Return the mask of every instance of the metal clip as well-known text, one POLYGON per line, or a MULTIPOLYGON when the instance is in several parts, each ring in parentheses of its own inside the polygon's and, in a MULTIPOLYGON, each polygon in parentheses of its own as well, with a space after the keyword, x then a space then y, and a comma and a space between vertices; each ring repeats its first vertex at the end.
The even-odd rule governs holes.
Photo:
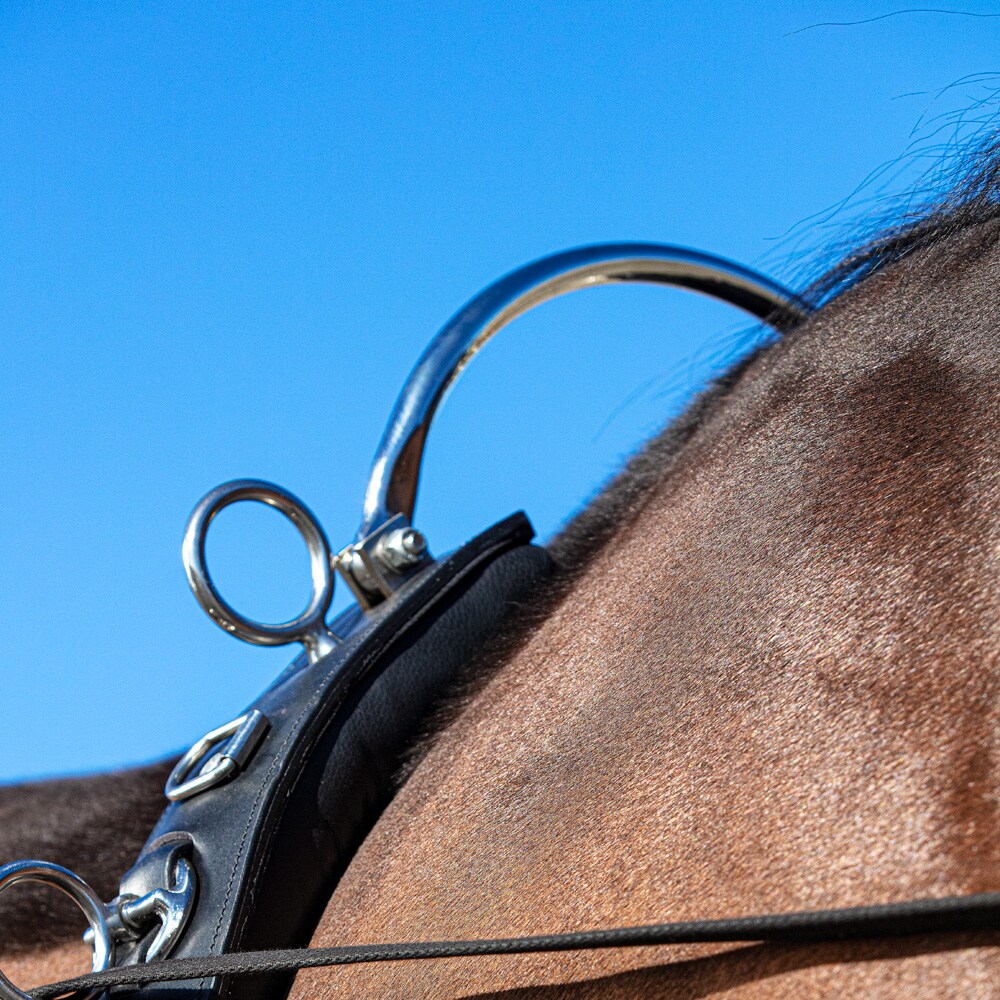
MULTIPOLYGON (((187 856, 193 849, 193 842, 187 833, 168 834, 152 845, 122 880, 121 894, 105 905, 89 885, 73 872, 51 862, 26 860, 0 866, 0 892, 20 882, 40 882, 53 886, 72 898, 84 913, 90 926, 83 939, 93 950, 92 971, 99 972, 119 964, 134 964, 166 958, 180 939, 193 911, 197 889, 197 878, 193 864, 187 856), (142 894, 128 892, 129 884, 144 888, 152 883, 156 888, 142 894), (159 926, 148 944, 143 942, 157 922, 159 926), (125 945, 124 954, 118 950, 120 945, 125 945)), ((20 990, 0 971, 0 1000, 31 1000, 30 995, 20 990)), ((90 991, 80 1000, 95 1000, 104 990, 90 991)))
POLYGON ((126 964, 133 964, 166 958, 177 944, 192 914, 197 888, 197 877, 189 855, 193 849, 193 843, 187 834, 170 834, 147 849, 133 868, 123 877, 119 894, 107 907, 107 924, 113 940, 118 944, 139 942, 131 954, 125 956, 126 964), (159 925, 151 941, 143 942, 155 924, 159 925), (150 883, 156 888, 142 892, 150 883))
POLYGON ((238 718, 208 733, 194 744, 178 761, 165 786, 165 795, 171 801, 181 801, 233 779, 246 766, 269 728, 270 722, 259 710, 252 710, 238 718), (224 747, 219 745, 226 740, 224 747), (190 777, 197 770, 197 775, 190 777))
POLYGON ((172 950, 187 924, 195 892, 195 883, 194 869, 186 859, 178 859, 174 873, 174 884, 172 888, 159 888, 139 898, 123 899, 119 902, 118 911, 122 926, 138 937, 145 933, 152 922, 157 921, 160 925, 155 937, 146 950, 142 961, 153 961, 167 956, 172 950))

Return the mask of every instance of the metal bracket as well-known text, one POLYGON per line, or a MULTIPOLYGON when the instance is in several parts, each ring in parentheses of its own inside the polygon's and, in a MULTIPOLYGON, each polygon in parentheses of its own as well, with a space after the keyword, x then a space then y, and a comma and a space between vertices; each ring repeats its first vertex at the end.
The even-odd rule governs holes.
POLYGON ((334 559, 334 565, 356 598, 360 607, 366 612, 390 597, 417 572, 433 561, 428 551, 426 538, 420 531, 412 527, 403 514, 398 514, 363 539, 344 548, 334 559))

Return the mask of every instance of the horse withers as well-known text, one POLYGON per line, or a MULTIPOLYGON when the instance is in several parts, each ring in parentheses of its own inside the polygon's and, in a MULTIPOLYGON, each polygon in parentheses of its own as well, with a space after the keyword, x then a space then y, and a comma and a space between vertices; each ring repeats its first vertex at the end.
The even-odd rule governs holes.
MULTIPOLYGON (((972 184, 942 207, 846 261, 828 283, 829 301, 813 318, 739 366, 657 439, 549 546, 559 578, 474 661, 404 768, 402 786, 340 880, 314 939, 316 945, 520 935, 680 919, 850 905, 1000 889, 998 652, 1000 633, 1000 416, 996 294, 1000 249, 996 190, 972 184)), ((709 945, 396 963, 301 973, 292 996, 504 997, 803 996, 993 996, 1000 973, 996 933, 803 946, 709 945)), ((160 806, 163 767, 111 779, 130 789, 127 809, 94 800, 95 785, 60 786, 67 826, 27 831, 25 804, 44 787, 3 790, 9 856, 46 853, 100 879, 95 841, 73 847, 72 796, 91 802, 85 825, 104 842, 138 850, 149 828, 131 816, 160 806)), ((19 920, 5 945, 4 971, 24 984, 58 979, 73 950, 59 928, 31 951, 43 922, 19 920)))

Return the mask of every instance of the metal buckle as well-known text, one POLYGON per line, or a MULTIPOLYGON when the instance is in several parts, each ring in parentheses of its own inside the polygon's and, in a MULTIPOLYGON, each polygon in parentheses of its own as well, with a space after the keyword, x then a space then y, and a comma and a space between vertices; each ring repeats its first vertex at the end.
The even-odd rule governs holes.
POLYGON ((172 802, 181 801, 233 779, 248 763, 270 726, 268 719, 259 710, 252 710, 238 718, 208 733, 194 744, 178 761, 165 786, 165 795, 172 802), (225 746, 218 745, 225 740, 225 746))

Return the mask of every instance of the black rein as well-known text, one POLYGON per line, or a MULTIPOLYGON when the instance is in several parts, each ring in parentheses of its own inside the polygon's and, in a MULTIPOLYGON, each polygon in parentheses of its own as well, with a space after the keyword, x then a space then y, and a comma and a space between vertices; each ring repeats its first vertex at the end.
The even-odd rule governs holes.
POLYGON ((1000 892, 888 904, 721 919, 675 922, 602 930, 512 938, 424 942, 239 952, 213 956, 168 960, 111 969, 43 986, 30 992, 36 1000, 52 1000, 78 991, 225 976, 250 976, 312 968, 391 961, 584 950, 623 947, 704 943, 766 942, 795 944, 900 938, 918 935, 1000 931, 1000 892))

